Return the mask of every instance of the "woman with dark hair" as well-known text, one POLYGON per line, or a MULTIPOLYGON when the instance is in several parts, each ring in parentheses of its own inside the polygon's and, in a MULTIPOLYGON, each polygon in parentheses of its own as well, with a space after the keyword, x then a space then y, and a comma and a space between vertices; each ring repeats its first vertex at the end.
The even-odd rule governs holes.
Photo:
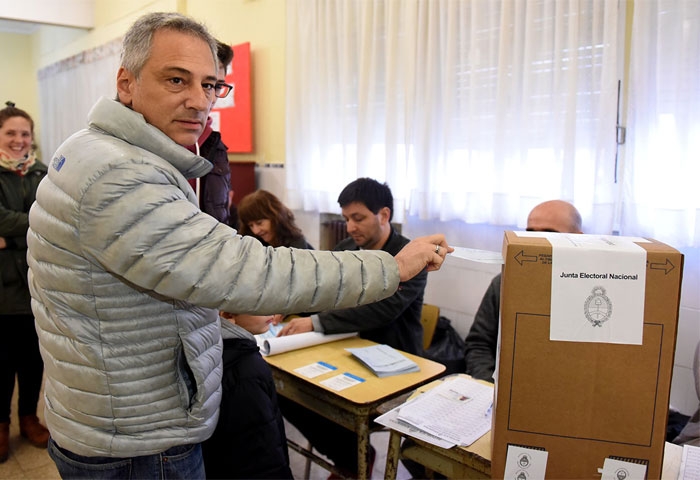
POLYGON ((37 447, 46 448, 49 436, 48 430, 40 424, 36 412, 43 374, 43 365, 31 307, 28 283, 27 244, 26 237, 29 225, 28 216, 29 209, 34 201, 38 184, 47 172, 47 167, 36 159, 33 147, 33 120, 25 111, 15 107, 14 103, 7 102, 6 107, 0 110, 0 273, 0 323, 4 332, 0 336, 0 463, 7 460, 9 452, 9 433, 11 402, 16 379, 19 388, 18 409, 21 435, 37 447))
POLYGON ((239 234, 254 236, 264 244, 273 247, 290 247, 304 249, 314 249, 307 241, 300 229, 296 224, 293 212, 287 207, 273 194, 265 190, 260 189, 243 197, 237 206, 239 218, 239 234))

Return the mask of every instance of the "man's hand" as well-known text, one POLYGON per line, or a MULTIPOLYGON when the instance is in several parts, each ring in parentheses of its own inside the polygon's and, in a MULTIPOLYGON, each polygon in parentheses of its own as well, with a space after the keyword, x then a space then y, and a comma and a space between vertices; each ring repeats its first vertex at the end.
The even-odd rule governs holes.
POLYGON ((425 269, 432 271, 438 270, 441 266, 447 254, 455 250, 448 245, 443 234, 435 234, 430 236, 420 237, 415 239, 408 243, 395 257, 398 265, 400 278, 402 282, 410 279, 425 269))
POLYGON ((299 317, 293 319, 286 323, 278 334, 277 337, 302 333, 309 332, 313 331, 313 325, 312 321, 310 317, 299 317))
POLYGON ((0 249, 5 249, 7 247, 7 243, 4 237, 0 237, 0 249))

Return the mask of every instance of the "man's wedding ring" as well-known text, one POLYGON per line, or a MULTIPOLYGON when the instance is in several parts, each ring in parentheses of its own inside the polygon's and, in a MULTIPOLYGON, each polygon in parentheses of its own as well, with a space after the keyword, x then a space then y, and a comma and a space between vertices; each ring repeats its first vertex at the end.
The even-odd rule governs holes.
POLYGON ((435 254, 438 254, 439 255, 440 250, 440 246, 438 245, 436 245, 435 248, 435 254))

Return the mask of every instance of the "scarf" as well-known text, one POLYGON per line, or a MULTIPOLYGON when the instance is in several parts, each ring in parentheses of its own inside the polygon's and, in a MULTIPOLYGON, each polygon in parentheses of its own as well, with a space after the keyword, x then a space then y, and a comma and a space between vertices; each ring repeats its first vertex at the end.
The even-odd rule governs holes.
POLYGON ((34 165, 36 158, 34 151, 31 151, 23 157, 18 159, 13 158, 4 150, 0 149, 0 166, 8 170, 16 173, 22 176, 24 176, 32 165, 34 165))

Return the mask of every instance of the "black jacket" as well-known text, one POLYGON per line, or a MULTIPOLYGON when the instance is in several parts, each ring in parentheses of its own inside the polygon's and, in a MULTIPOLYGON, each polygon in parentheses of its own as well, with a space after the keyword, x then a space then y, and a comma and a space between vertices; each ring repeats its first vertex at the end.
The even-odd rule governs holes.
POLYGON ((222 319, 222 334, 224 339, 222 391, 222 399, 217 427, 211 438, 204 442, 202 447, 207 478, 250 479, 292 479, 289 461, 283 418, 278 406, 277 396, 270 368, 259 352, 258 347, 252 335, 222 319))
POLYGON ((202 211, 212 216, 222 223, 229 224, 230 212, 228 202, 228 193, 231 187, 231 173, 228 159, 227 146, 222 142, 220 132, 212 131, 200 148, 200 155, 210 161, 213 165, 213 169, 200 180, 200 207, 202 211))
MULTIPOLYGON (((361 337, 381 344, 385 344, 412 354, 424 356, 421 318, 424 292, 427 280, 427 271, 423 271, 408 281, 400 283, 397 291, 391 296, 378 302, 362 306, 319 313, 318 317, 325 334, 343 333, 359 331, 361 337)), ((394 256, 410 241, 393 230, 382 249, 394 256)), ((360 250, 351 237, 340 242, 333 250, 360 250)))
POLYGON ((501 274, 497 274, 492 280, 483 297, 465 342, 466 373, 477 379, 493 382, 493 376, 495 369, 496 355, 499 321, 501 274))
POLYGON ((47 173, 47 166, 37 160, 23 177, 0 166, 0 237, 4 238, 7 244, 6 248, 0 250, 0 315, 31 315, 30 296, 27 278, 28 269, 27 260, 27 246, 26 237, 29 226, 28 215, 29 210, 34 201, 38 185, 47 173))

